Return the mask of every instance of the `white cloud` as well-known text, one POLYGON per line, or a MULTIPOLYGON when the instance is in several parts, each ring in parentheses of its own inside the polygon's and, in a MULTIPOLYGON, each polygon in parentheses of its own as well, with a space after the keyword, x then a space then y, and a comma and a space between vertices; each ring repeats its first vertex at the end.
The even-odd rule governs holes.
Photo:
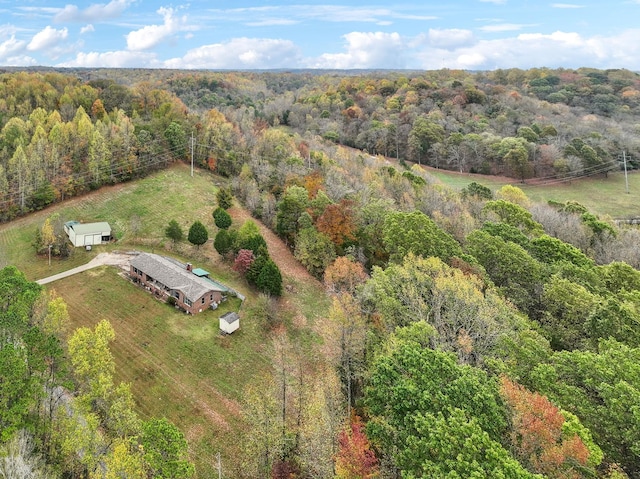
POLYGON ((64 28, 60 30, 55 29, 49 26, 47 26, 42 30, 33 36, 33 37, 27 46, 27 50, 32 51, 39 51, 55 47, 66 40, 68 36, 68 29, 64 28))
POLYGON ((0 25, 0 36, 10 36, 14 35, 18 32, 18 28, 14 25, 8 24, 3 24, 5 25, 0 25))
POLYGON ((266 18, 261 20, 250 22, 245 23, 245 25, 254 27, 273 26, 282 26, 293 25, 299 23, 298 21, 290 19, 282 18, 266 18))
POLYGON ((31 66, 35 66, 39 63, 33 58, 29 56, 23 55, 19 55, 11 57, 2 58, 2 64, 5 66, 26 67, 31 66))
POLYGON ((89 24, 81 28, 80 33, 83 34, 91 32, 94 32, 95 30, 94 26, 91 24, 89 24))
POLYGON ((311 67, 331 69, 356 69, 379 68, 394 69, 405 68, 404 53, 406 44, 398 33, 370 32, 352 32, 345 35, 347 53, 326 53, 312 61, 311 67))
POLYGON ((507 3, 507 0, 480 0, 480 2, 485 3, 493 3, 497 5, 502 5, 507 3))
POLYGON ((520 30, 526 27, 528 25, 508 23, 504 23, 502 24, 490 25, 484 26, 479 28, 479 30, 487 32, 496 32, 515 31, 520 30))
POLYGON ((250 25, 276 18, 296 23, 307 20, 331 22, 349 22, 372 23, 378 24, 396 19, 423 21, 436 19, 438 17, 411 13, 407 13, 400 10, 393 10, 388 8, 362 7, 355 6, 320 4, 322 5, 294 5, 259 7, 246 7, 227 9, 214 9, 209 11, 219 20, 229 22, 235 21, 250 25), (246 18, 252 18, 250 23, 246 22, 246 18))
POLYGON ((633 70, 640 70, 640 29, 625 31, 613 37, 594 36, 586 38, 577 33, 565 32, 522 34, 515 37, 491 40, 481 40, 472 45, 459 48, 434 48, 428 45, 418 54, 421 61, 420 68, 431 69, 446 67, 451 68, 488 70, 498 68, 519 68, 526 69, 534 67, 567 68, 575 68, 586 66, 597 68, 625 68, 633 70))
POLYGON ((553 3, 555 4, 551 4, 552 8, 565 9, 575 9, 584 8, 584 5, 573 4, 559 3, 553 3))
POLYGON ((459 29, 430 29, 428 33, 428 40, 431 45, 436 47, 448 49, 468 45, 474 42, 473 34, 471 30, 459 29))
POLYGON ((138 30, 130 32, 126 37, 128 50, 136 51, 147 50, 154 47, 167 38, 179 32, 184 31, 193 30, 187 24, 186 16, 177 17, 174 9, 162 7, 156 12, 163 16, 164 22, 162 25, 148 25, 138 30))
POLYGON ((17 39, 12 35, 9 39, 1 43, 0 44, 0 61, 6 62, 8 58, 15 57, 21 52, 25 50, 26 46, 26 42, 17 39))
POLYGON ((113 0, 106 4, 93 4, 81 11, 77 5, 68 4, 55 15, 54 20, 57 22, 97 22, 119 17, 134 0, 113 0))
POLYGON ((96 52, 82 53, 78 53, 75 59, 67 62, 61 63, 55 66, 64 68, 73 67, 88 67, 123 68, 131 67, 152 68, 157 68, 162 66, 158 61, 155 54, 143 52, 118 51, 100 53, 96 52))
POLYGON ((185 56, 164 61, 164 66, 170 68, 201 69, 262 69, 281 68, 301 66, 301 56, 298 47, 292 42, 288 40, 251 38, 236 38, 227 42, 205 45, 188 51, 185 56))

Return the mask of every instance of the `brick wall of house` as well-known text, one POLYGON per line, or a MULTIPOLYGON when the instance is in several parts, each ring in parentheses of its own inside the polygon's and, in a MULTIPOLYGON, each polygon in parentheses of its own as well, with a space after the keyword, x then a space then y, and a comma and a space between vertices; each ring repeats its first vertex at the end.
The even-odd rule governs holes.
MULTIPOLYGON (((220 302, 222 298, 221 292, 211 291, 194 301, 190 307, 184 302, 185 300, 184 295, 178 291, 179 297, 172 296, 176 301, 177 306, 191 314, 196 314, 209 308, 212 302, 220 302)), ((166 302, 169 296, 169 292, 158 288, 152 283, 149 282, 146 274, 139 271, 137 273, 132 265, 130 268, 130 275, 134 280, 138 282, 143 286, 148 288, 155 296, 166 302)))

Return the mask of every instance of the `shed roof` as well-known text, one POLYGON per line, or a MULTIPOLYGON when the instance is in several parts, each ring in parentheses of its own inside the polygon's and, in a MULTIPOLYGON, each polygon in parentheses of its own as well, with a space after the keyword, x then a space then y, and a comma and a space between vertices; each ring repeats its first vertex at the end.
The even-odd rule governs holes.
POLYGON ((110 225, 106 222, 83 223, 71 222, 67 222, 66 224, 69 228, 74 230, 76 234, 95 234, 110 233, 111 229, 110 225))
POLYGON ((200 277, 209 275, 209 272, 203 269, 199 268, 194 268, 192 272, 193 272, 193 274, 200 277))
POLYGON ((200 298, 205 294, 212 291, 219 292, 227 291, 215 283, 204 278, 198 277, 186 269, 186 265, 172 258, 162 256, 150 253, 142 253, 132 259, 129 263, 133 266, 164 285, 170 289, 180 291, 191 301, 195 301, 200 298))
POLYGON ((228 312, 220 316, 220 320, 225 322, 229 324, 231 324, 239 320, 239 316, 237 312, 228 312))

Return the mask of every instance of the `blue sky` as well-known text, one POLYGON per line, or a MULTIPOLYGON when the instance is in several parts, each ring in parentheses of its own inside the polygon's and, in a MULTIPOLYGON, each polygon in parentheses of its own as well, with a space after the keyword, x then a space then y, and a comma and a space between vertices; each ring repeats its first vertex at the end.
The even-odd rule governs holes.
POLYGON ((43 0, 0 0, 0 66, 117 67, 204 69, 336 68, 431 69, 443 68, 481 70, 501 68, 564 67, 625 68, 640 72, 640 0, 601 0, 550 2, 542 0, 464 0, 460 1, 402 0, 395 2, 376 0, 337 2, 310 0, 236 0, 193 0, 188 3, 171 3, 162 1, 118 0, 102 3, 43 0))

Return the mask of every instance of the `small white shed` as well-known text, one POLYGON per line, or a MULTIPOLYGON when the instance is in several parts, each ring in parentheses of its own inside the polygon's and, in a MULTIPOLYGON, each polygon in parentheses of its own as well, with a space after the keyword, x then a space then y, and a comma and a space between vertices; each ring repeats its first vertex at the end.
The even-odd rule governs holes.
POLYGON ((87 223, 85 224, 74 221, 69 221, 64 224, 64 230, 67 234, 72 244, 77 247, 82 246, 97 245, 107 243, 111 241, 112 237, 110 225, 106 222, 87 223))
POLYGON ((235 312, 228 312, 220 316, 219 322, 221 331, 227 334, 231 334, 239 328, 240 323, 239 319, 239 315, 235 312))

